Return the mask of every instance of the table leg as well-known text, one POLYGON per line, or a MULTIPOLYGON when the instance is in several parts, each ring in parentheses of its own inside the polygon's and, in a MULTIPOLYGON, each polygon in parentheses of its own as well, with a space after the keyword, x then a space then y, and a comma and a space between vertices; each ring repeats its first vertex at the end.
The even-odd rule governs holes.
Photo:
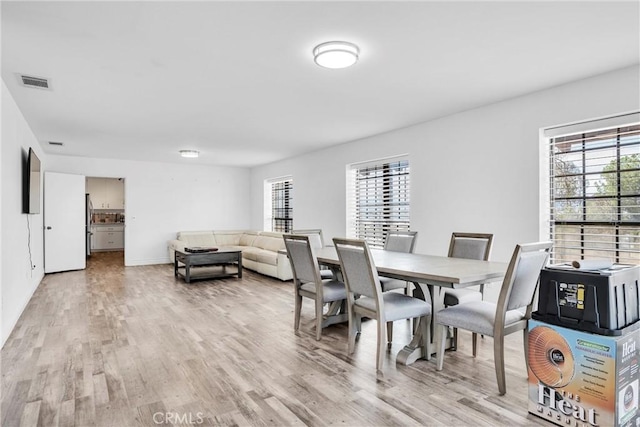
MULTIPOLYGON (((415 287, 414 296, 427 300, 428 297, 431 301, 432 309, 431 332, 432 342, 427 345, 431 354, 433 354, 435 349, 434 345, 435 335, 435 329, 437 312, 444 308, 444 289, 439 286, 432 286, 414 282, 415 287)), ((422 338, 421 328, 415 327, 415 332, 412 341, 399 352, 396 359, 396 363, 407 365, 411 364, 417 360, 426 356, 423 354, 421 344, 422 338)))
POLYGON ((238 268, 238 278, 242 278, 242 268, 243 270, 242 263, 242 254, 241 252, 238 256, 238 260, 237 264, 238 268))
POLYGON ((189 258, 188 258, 186 259, 185 260, 185 281, 186 283, 190 283, 190 265, 189 258))
POLYGON ((327 313, 323 315, 322 327, 324 328, 334 324, 343 323, 348 321, 348 314, 346 308, 345 300, 341 300, 330 303, 327 313))

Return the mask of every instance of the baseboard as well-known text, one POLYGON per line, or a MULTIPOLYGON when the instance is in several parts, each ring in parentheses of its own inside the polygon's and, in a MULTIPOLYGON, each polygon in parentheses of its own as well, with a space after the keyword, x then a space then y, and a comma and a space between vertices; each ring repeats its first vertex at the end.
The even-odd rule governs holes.
POLYGON ((167 264, 172 264, 173 262, 169 260, 168 255, 167 257, 151 259, 126 259, 125 255, 125 266, 142 266, 146 265, 167 264))
MULTIPOLYGON (((35 292, 42 283, 44 276, 44 271, 38 279, 35 285, 31 291, 28 296, 23 302, 20 309, 18 314, 15 319, 13 319, 9 322, 10 327, 6 336, 2 335, 2 343, 0 348, 3 348, 6 342, 13 332, 25 309, 28 304, 31 300, 35 292)), ((5 322, 2 322, 2 331, 4 331, 6 326, 5 322)))

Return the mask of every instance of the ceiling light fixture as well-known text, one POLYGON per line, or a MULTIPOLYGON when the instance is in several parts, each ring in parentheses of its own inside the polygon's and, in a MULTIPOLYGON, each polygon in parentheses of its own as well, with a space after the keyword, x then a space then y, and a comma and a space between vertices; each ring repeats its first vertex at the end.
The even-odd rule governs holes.
POLYGON ((325 68, 336 69, 345 68, 353 65, 357 62, 359 55, 359 47, 352 43, 343 41, 333 41, 329 42, 323 43, 313 49, 314 60, 316 64, 325 68))
POLYGON ((199 152, 195 150, 181 150, 179 151, 182 157, 187 158, 195 158, 199 157, 199 152))

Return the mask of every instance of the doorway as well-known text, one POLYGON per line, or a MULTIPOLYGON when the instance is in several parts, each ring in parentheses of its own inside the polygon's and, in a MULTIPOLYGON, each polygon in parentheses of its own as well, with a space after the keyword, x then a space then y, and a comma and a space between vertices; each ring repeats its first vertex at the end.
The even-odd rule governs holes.
POLYGON ((126 215, 125 214, 125 178, 95 177, 86 177, 87 208, 87 240, 86 244, 88 261, 92 262, 97 257, 117 265, 124 265, 126 215))

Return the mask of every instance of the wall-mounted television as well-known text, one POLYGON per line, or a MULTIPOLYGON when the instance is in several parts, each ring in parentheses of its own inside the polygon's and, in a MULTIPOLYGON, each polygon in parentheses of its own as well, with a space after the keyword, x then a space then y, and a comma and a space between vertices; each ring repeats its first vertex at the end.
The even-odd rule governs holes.
POLYGON ((26 165, 24 172, 23 195, 23 213, 28 214, 40 214, 41 186, 41 163, 39 159, 32 148, 29 149, 26 165))

